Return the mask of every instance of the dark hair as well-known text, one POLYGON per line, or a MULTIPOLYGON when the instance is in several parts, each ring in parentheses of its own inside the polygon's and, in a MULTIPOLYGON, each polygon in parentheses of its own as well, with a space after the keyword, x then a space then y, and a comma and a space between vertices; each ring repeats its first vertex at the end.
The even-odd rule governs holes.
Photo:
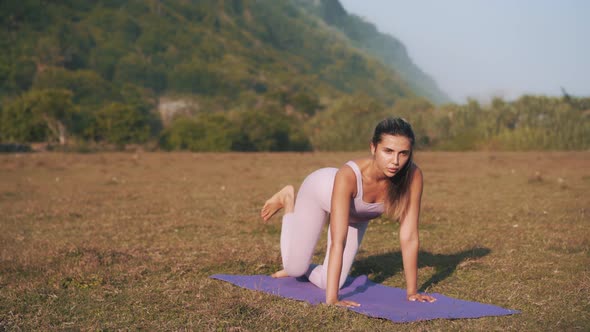
POLYGON ((411 146, 409 157, 407 162, 401 170, 390 179, 386 204, 386 213, 395 219, 400 219, 404 217, 408 208, 410 200, 409 190, 415 168, 413 161, 413 151, 415 140, 415 136, 411 126, 406 120, 396 117, 387 118, 378 123, 374 131, 372 142, 375 147, 382 141, 383 135, 403 136, 409 139, 411 146))

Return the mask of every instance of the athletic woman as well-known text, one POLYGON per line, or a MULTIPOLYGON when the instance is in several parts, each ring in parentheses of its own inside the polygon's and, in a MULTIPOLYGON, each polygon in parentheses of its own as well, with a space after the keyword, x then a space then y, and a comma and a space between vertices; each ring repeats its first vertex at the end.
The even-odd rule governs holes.
POLYGON ((417 292, 417 264, 419 244, 418 225, 423 183, 422 171, 412 160, 415 137, 410 124, 401 118, 389 118, 382 121, 376 126, 370 146, 371 156, 350 161, 340 168, 322 168, 310 174, 303 182, 295 199, 293 186, 289 185, 283 188, 266 201, 261 211, 262 220, 267 221, 280 209, 284 209, 280 241, 283 269, 271 275, 277 278, 289 276, 297 277, 305 275, 312 283, 326 291, 326 303, 344 306, 360 306, 355 301, 339 300, 338 291, 343 285, 350 271, 352 264, 370 220, 378 217, 384 212, 401 223, 399 232, 408 301, 435 302, 433 297, 417 292), (330 215, 327 252, 323 265, 310 265, 314 250, 328 214, 330 215))

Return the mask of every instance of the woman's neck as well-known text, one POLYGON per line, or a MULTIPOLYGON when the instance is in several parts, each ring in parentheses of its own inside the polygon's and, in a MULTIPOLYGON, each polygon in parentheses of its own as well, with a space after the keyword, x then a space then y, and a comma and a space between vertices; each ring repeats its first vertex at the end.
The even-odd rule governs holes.
POLYGON ((389 179, 382 170, 379 169, 375 163, 374 158, 373 160, 372 158, 368 160, 365 175, 369 181, 378 183, 383 181, 387 181, 389 179))

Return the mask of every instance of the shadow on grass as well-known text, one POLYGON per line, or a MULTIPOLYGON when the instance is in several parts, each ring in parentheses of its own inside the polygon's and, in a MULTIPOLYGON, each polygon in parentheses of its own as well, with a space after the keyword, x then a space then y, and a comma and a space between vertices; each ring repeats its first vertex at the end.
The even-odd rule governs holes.
MULTIPOLYGON (((478 259, 487 255, 492 251, 488 248, 477 247, 452 254, 435 254, 423 251, 419 252, 418 262, 419 268, 426 267, 433 267, 435 271, 434 275, 428 280, 420 286, 419 291, 424 291, 430 287, 449 277, 457 268, 462 263, 471 260, 478 259)), ((403 273, 403 268, 401 252, 398 251, 372 256, 356 261, 353 265, 352 275, 356 276, 365 274, 370 275, 372 280, 377 283, 381 283, 388 278, 398 273, 403 273)))

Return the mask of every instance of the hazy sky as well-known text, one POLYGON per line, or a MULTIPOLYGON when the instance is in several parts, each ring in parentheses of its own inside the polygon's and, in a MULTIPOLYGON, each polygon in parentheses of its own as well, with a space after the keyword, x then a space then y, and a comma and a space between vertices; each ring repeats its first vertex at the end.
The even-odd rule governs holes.
POLYGON ((348 12, 355 14, 376 25, 379 31, 390 34, 404 43, 410 56, 419 67, 435 79, 440 87, 457 102, 463 102, 468 96, 485 101, 496 95, 511 100, 525 93, 561 96, 561 86, 571 95, 590 97, 590 1, 581 0, 359 0, 339 0, 348 12))

